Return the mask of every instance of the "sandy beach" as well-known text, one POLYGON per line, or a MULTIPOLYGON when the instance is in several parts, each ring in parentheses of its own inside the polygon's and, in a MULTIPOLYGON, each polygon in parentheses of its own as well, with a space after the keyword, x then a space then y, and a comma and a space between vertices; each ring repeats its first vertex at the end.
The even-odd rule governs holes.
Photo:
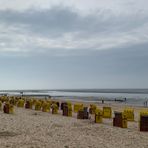
MULTIPOLYGON (((54 115, 50 113, 28 109, 15 107, 15 111, 14 114, 4 114, 3 111, 0 111, 0 148, 4 148, 8 147, 15 148, 71 148, 119 148, 148 148, 148 132, 140 132, 138 126, 138 113, 141 108, 139 107, 134 107, 135 113, 135 122, 128 122, 128 128, 124 129, 112 126, 112 119, 103 119, 103 124, 94 123, 94 116, 91 116, 91 119, 87 120, 81 120, 76 118, 76 114, 74 112, 72 117, 63 117, 60 111, 58 115, 54 115)), ((109 103, 110 104, 99 104, 100 108, 103 106, 112 106, 113 111, 120 111, 124 109, 124 105, 117 104, 113 104, 109 103)))

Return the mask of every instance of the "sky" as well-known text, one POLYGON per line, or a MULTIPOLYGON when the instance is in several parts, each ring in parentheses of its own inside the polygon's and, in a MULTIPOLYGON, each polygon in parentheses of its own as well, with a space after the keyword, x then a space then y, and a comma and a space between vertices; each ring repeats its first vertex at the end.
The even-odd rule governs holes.
POLYGON ((138 1, 132 0, 80 0, 12 0, 0 0, 0 84, 0 89, 55 89, 90 88, 148 88, 148 33, 148 0, 142 0, 138 1))

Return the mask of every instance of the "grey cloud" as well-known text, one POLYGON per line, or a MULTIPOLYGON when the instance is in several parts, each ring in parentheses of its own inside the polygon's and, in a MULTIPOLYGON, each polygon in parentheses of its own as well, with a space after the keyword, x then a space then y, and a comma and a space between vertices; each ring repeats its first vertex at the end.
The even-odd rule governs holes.
POLYGON ((68 11, 65 9, 52 9, 50 10, 36 11, 28 10, 24 12, 10 11, 11 10, 5 11, 1 11, 0 13, 0 17, 1 23, 5 23, 7 25, 11 24, 16 25, 23 25, 30 31, 34 31, 32 32, 37 33, 45 35, 45 34, 47 35, 50 33, 55 34, 59 34, 63 32, 73 31, 77 30, 78 27, 79 29, 79 23, 75 23, 79 21, 79 18, 77 14, 72 12, 73 11, 68 11))
POLYGON ((55 36, 53 35, 58 36, 68 32, 74 32, 83 33, 78 35, 83 35, 81 34, 88 35, 94 34, 107 33, 105 34, 112 33, 110 34, 117 32, 128 31, 137 27, 140 27, 146 23, 148 23, 148 16, 146 16, 137 12, 134 14, 129 15, 119 14, 114 15, 111 11, 107 10, 98 10, 96 13, 87 15, 88 16, 82 16, 74 10, 70 10, 70 8, 64 8, 56 7, 51 9, 45 10, 29 10, 22 12, 14 11, 10 10, 0 11, 0 22, 5 24, 9 26, 10 25, 18 25, 18 27, 23 26, 30 31, 34 33, 39 33, 40 35, 55 36))
POLYGON ((20 12, 12 10, 0 10, 0 27, 3 26, 0 30, 0 48, 3 49, 3 53, 5 52, 10 53, 14 52, 19 55, 22 53, 27 55, 40 54, 47 54, 64 56, 67 55, 85 55, 92 52, 92 50, 109 49, 131 48, 134 44, 136 45, 147 42, 147 37, 146 35, 148 31, 146 27, 148 23, 147 19, 148 15, 146 14, 135 12, 128 14, 115 14, 110 10, 99 10, 94 13, 89 14, 84 16, 79 13, 81 12, 76 12, 76 10, 64 7, 55 7, 51 9, 28 10, 20 12))

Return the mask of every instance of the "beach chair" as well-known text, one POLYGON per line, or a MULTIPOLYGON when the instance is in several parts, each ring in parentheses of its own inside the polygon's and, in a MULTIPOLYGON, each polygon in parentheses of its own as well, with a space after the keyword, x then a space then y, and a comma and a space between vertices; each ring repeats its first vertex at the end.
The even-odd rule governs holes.
POLYGON ((88 109, 87 107, 83 107, 83 109, 80 109, 77 114, 77 119, 88 119, 89 118, 89 114, 88 109))
POLYGON ((134 121, 134 109, 129 108, 125 108, 127 109, 124 109, 123 113, 126 115, 127 121, 134 121))
POLYGON ((11 98, 13 99, 10 99, 9 103, 10 101, 10 104, 15 105, 17 104, 17 100, 15 98, 11 98))
POLYGON ((45 112, 49 112, 50 110, 50 104, 49 103, 45 101, 42 105, 42 111, 45 112))
POLYGON ((6 102, 3 108, 4 113, 10 114, 9 113, 9 104, 7 103, 6 102))
POLYGON ((8 102, 9 100, 7 96, 1 96, 1 98, 2 104, 4 102, 8 102))
POLYGON ((10 104, 15 105, 16 105, 17 101, 14 96, 11 96, 9 99, 10 104))
POLYGON ((72 115, 72 104, 71 103, 67 103, 63 105, 63 116, 67 116, 71 117, 72 115))
POLYGON ((9 104, 9 113, 12 114, 14 113, 14 106, 11 104, 9 104))
POLYGON ((2 110, 2 101, 0 101, 0 110, 2 110))
POLYGON ((24 107, 25 101, 23 99, 19 99, 17 103, 17 107, 24 107))
POLYGON ((55 102, 54 105, 53 103, 51 107, 52 111, 52 114, 58 114, 58 108, 59 108, 57 104, 55 102))
POLYGON ((103 111, 97 108, 95 111, 95 123, 102 123, 103 113, 103 111))
POLYGON ((42 105, 40 101, 38 101, 40 100, 36 101, 35 106, 35 110, 40 111, 41 109, 41 105, 42 105))
POLYGON ((5 103, 3 109, 4 113, 11 114, 13 114, 14 113, 14 109, 13 105, 9 103, 5 103))
POLYGON ((67 102, 62 102, 60 108, 62 111, 64 107, 65 106, 67 105, 67 102))
POLYGON ((103 118, 112 118, 112 111, 111 107, 103 107, 103 118))
POLYGON ((144 110, 140 112, 140 116, 139 127, 140 131, 148 131, 148 110, 144 110))
POLYGON ((25 104, 25 108, 28 109, 32 109, 33 105, 33 100, 27 100, 25 104))
POLYGON ((97 106, 94 104, 90 104, 89 113, 91 114, 95 114, 95 113, 97 106))
POLYGON ((60 106, 60 102, 52 100, 51 103, 51 105, 56 104, 59 110, 60 106))
POLYGON ((115 116, 113 119, 113 126, 124 128, 127 128, 127 119, 125 114, 121 112, 114 112, 115 116))

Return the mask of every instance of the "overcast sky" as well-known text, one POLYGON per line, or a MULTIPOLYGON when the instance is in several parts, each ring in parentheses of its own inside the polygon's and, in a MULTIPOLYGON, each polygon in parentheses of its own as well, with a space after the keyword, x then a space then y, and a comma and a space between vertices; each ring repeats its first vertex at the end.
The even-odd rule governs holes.
POLYGON ((0 89, 42 89, 65 88, 148 88, 148 7, 148 0, 142 0, 137 1, 133 0, 52 0, 0 0, 0 84, 0 89))

